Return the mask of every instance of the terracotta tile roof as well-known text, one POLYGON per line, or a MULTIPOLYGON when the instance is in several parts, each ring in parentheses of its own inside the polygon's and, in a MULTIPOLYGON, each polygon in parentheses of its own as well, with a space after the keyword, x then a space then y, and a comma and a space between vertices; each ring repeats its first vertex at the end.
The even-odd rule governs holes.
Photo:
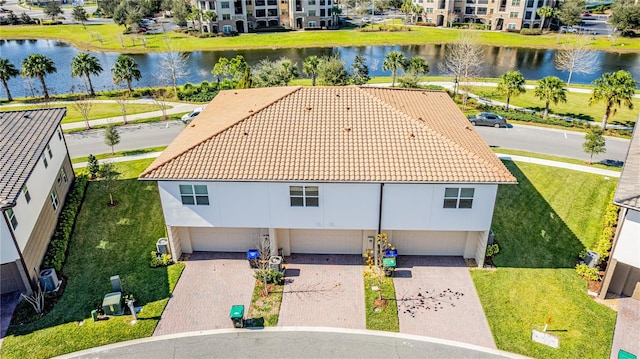
POLYGON ((164 180, 182 179, 267 181, 434 182, 512 183, 517 181, 491 150, 445 92, 363 87, 283 87, 225 91, 221 92, 206 108, 146 170, 140 178, 164 180))
POLYGON ((12 207, 21 190, 38 162, 46 147, 66 113, 66 108, 47 109, 0 112, 0 208, 12 207))
POLYGON ((621 206, 637 210, 640 210, 640 133, 639 126, 636 126, 630 144, 627 155, 614 197, 614 203, 621 206))

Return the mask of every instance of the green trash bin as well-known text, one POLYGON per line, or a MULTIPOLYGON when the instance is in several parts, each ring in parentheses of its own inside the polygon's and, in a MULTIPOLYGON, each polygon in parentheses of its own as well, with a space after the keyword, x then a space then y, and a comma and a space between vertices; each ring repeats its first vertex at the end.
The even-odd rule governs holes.
POLYGON ((91 314, 93 322, 95 322, 99 320, 98 315, 97 309, 96 311, 95 309, 91 311, 91 314))
POLYGON ((396 257, 386 257, 382 259, 383 268, 385 275, 385 276, 389 277, 392 276, 396 266, 396 257))
POLYGON ((230 313, 230 317, 232 321, 235 328, 243 328, 244 326, 244 305, 233 305, 231 308, 230 313))

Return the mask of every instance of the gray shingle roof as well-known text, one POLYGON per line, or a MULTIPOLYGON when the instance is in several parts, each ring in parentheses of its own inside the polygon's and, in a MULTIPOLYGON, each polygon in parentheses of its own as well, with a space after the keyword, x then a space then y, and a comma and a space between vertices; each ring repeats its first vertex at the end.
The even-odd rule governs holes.
POLYGON ((39 160, 47 145, 66 113, 66 108, 53 108, 47 109, 0 112, 0 208, 13 207, 22 187, 26 182, 39 160))
POLYGON ((640 210, 640 130, 638 129, 640 126, 636 126, 631 140, 626 159, 614 198, 614 203, 621 206, 638 210, 640 210))

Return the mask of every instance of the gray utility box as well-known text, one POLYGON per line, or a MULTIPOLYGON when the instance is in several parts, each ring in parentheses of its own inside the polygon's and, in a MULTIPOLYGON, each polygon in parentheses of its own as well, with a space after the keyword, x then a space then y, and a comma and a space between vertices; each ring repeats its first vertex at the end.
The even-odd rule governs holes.
POLYGON ((585 263, 589 268, 593 268, 598 265, 600 257, 600 254, 594 251, 589 250, 586 252, 585 259, 585 263))
POLYGON ((283 258, 280 256, 272 256, 271 258, 270 256, 269 265, 270 269, 271 269, 275 270, 279 272, 282 271, 282 262, 283 258))
POLYGON ((168 238, 159 238, 157 241, 156 246, 158 255, 159 254, 169 254, 169 243, 168 238))

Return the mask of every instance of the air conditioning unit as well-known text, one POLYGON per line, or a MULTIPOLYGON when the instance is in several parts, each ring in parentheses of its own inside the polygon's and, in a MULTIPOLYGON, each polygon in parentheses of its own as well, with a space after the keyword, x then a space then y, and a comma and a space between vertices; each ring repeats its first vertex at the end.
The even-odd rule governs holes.
POLYGON ((585 263, 589 268, 593 268, 598 265, 600 259, 600 255, 599 253, 594 251, 588 250, 586 253, 585 259, 585 263))
POLYGON ((45 269, 40 272, 39 277, 40 282, 45 292, 55 291, 59 286, 60 282, 57 276, 55 269, 51 268, 49 269, 45 269))
POLYGON ((169 251, 169 245, 168 238, 159 238, 157 241, 156 246, 158 255, 159 254, 170 254, 169 251))

